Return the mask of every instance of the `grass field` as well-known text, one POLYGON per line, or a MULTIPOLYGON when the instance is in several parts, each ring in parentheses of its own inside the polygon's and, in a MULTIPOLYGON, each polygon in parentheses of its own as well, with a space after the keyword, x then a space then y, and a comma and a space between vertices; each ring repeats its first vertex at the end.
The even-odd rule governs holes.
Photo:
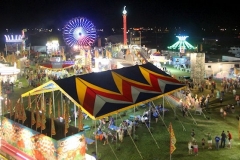
MULTIPOLYGON (((172 123, 176 138, 176 149, 171 156, 171 160, 188 160, 193 159, 204 160, 212 160, 217 158, 219 160, 240 160, 239 148, 240 150, 238 127, 238 121, 236 117, 240 114, 240 107, 235 107, 236 109, 235 113, 228 113, 226 119, 223 119, 220 115, 219 109, 221 107, 217 99, 213 98, 210 101, 209 109, 203 113, 208 117, 206 118, 202 115, 195 115, 194 111, 190 111, 192 116, 184 117, 179 109, 177 111, 177 118, 175 117, 173 108, 177 107, 169 103, 165 99, 165 107, 171 110, 165 114, 157 123, 153 120, 151 122, 151 133, 144 124, 140 125, 136 130, 137 140, 134 140, 134 137, 127 136, 122 143, 118 142, 111 142, 107 145, 103 146, 103 142, 99 141, 96 143, 88 145, 87 153, 90 154, 97 151, 98 155, 101 160, 142 160, 140 159, 149 160, 165 160, 170 159, 169 150, 169 144, 170 138, 168 130, 169 123, 172 123), (232 133, 233 137, 232 148, 230 149, 225 148, 217 151, 214 147, 210 150, 201 148, 201 140, 204 136, 206 140, 206 135, 209 131, 214 139, 215 135, 220 135, 223 130, 226 132, 228 130, 232 133), (199 146, 199 152, 198 156, 188 155, 188 150, 187 145, 189 140, 191 140, 191 130, 194 129, 196 134, 196 139, 199 146)), ((121 114, 113 115, 116 119, 116 123, 119 125, 121 121, 129 118, 129 115, 142 115, 142 114, 146 108, 138 107, 138 112, 131 109, 127 111, 126 117, 121 114)), ((33 87, 28 87, 24 81, 24 88, 21 89, 15 88, 15 92, 10 96, 14 101, 20 97, 21 93, 25 93, 33 87)), ((235 103, 235 102, 231 93, 226 93, 222 106, 235 103)), ((184 72, 171 68, 170 67, 171 72, 176 78, 185 75, 189 75, 189 73, 184 72)), ((96 128, 92 126, 91 130, 85 131, 87 137, 94 138, 93 133, 96 128)), ((84 120, 84 124, 94 126, 94 122, 90 119, 84 120)), ((210 90, 204 90, 204 92, 199 94, 197 90, 192 91, 200 95, 210 93, 210 90)), ((163 102, 163 99, 158 99, 153 103, 158 104, 163 102)), ((240 93, 240 89, 238 89, 236 93, 240 93)), ((19 80, 25 81, 24 78, 19 80)), ((27 100, 23 101, 26 103, 27 100)), ((219 80, 218 83, 219 88, 219 80)))
MULTIPOLYGON (((198 143, 199 147, 199 155, 193 158, 198 159, 211 159, 218 158, 219 160, 228 159, 235 160, 239 160, 240 156, 238 153, 239 149, 238 128, 238 122, 236 118, 238 114, 240 109, 238 107, 235 113, 227 115, 225 120, 220 116, 219 109, 220 106, 215 106, 213 103, 208 112, 203 113, 210 119, 206 119, 203 115, 195 115, 192 110, 191 113, 193 117, 189 116, 185 118, 182 115, 180 110, 177 111, 177 120, 175 117, 171 109, 171 105, 166 102, 165 106, 170 109, 170 112, 166 113, 163 120, 160 119, 157 124, 153 119, 150 126, 153 127, 152 134, 149 131, 146 126, 143 125, 136 129, 136 133, 138 136, 138 140, 134 141, 131 137, 125 137, 123 143, 117 142, 119 143, 111 143, 107 146, 103 146, 102 142, 97 142, 97 147, 98 153, 101 153, 101 159, 107 160, 116 159, 123 160, 127 159, 136 160, 142 159, 149 160, 163 160, 170 159, 169 150, 169 139, 168 126, 171 121, 177 141, 176 145, 176 149, 172 155, 172 159, 185 160, 192 159, 194 155, 188 155, 187 143, 191 138, 191 130, 194 129, 196 134, 196 139, 198 143), (232 132, 234 138, 232 144, 232 148, 230 149, 225 148, 218 151, 214 148, 211 150, 205 149, 201 149, 201 139, 203 138, 207 139, 206 135, 209 131, 211 133, 213 138, 217 135, 220 135, 223 130, 227 131, 228 130, 232 132), (120 150, 115 149, 120 143, 120 150)), ((96 150, 96 145, 90 145, 88 152, 90 153, 96 150)), ((127 116, 121 118, 123 119, 127 119, 129 114, 134 114, 133 110, 128 112, 127 116)), ((145 109, 140 109, 136 114, 142 114, 145 109)), ((91 138, 93 130, 91 130, 87 132, 91 138)), ((163 100, 159 100, 155 103, 161 103, 163 100)))

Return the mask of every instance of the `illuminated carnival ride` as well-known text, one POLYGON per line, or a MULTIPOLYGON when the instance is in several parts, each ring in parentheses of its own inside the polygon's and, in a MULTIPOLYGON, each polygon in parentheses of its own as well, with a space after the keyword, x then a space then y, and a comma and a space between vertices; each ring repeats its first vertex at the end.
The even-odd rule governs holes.
POLYGON ((96 29, 93 23, 87 19, 83 17, 77 17, 72 19, 65 25, 63 32, 63 38, 65 42, 68 46, 72 48, 72 50, 79 53, 80 54, 75 57, 75 64, 77 68, 77 69, 81 68, 86 70, 86 72, 91 72, 92 61, 91 48, 96 39, 96 29))
POLYGON ((193 50, 197 48, 193 46, 188 42, 187 43, 186 38, 190 37, 188 36, 176 36, 179 40, 175 43, 167 48, 169 49, 176 50, 177 48, 180 52, 181 53, 185 53, 186 49, 191 50, 193 50))
POLYGON ((64 51, 64 49, 59 47, 59 42, 56 40, 51 41, 47 42, 46 46, 47 48, 47 53, 50 57, 49 60, 45 61, 41 63, 40 63, 39 67, 45 69, 53 70, 57 70, 66 69, 71 67, 75 64, 74 63, 73 61, 66 61, 66 57, 64 51))

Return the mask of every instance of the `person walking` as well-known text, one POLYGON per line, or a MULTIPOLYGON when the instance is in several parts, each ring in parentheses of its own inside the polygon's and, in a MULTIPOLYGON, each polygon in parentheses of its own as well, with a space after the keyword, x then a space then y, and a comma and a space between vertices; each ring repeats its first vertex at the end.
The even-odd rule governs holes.
POLYGON ((156 124, 158 121, 158 119, 159 115, 157 110, 155 109, 153 112, 153 116, 155 119, 156 124))
POLYGON ((227 113, 224 109, 223 113, 223 117, 225 120, 227 113))
POLYGON ((223 101, 223 97, 221 95, 220 100, 220 105, 222 105, 223 101))
POLYGON ((191 154, 192 154, 193 149, 193 145, 191 141, 189 141, 188 144, 188 153, 191 154))
POLYGON ((222 106, 220 109, 220 114, 223 118, 223 113, 224 111, 222 106))
POLYGON ((210 133, 207 134, 207 135, 208 149, 212 149, 212 138, 210 133))
POLYGON ((121 128, 116 132, 118 133, 119 141, 122 142, 123 142, 124 132, 125 131, 121 128))
POLYGON ((108 136, 106 132, 103 132, 103 143, 104 141, 103 145, 108 144, 108 136))
POLYGON ((223 131, 222 130, 221 139, 221 143, 220 147, 223 148, 225 148, 226 136, 225 132, 223 131))
POLYGON ((202 138, 202 147, 204 150, 205 146, 205 140, 206 139, 202 138))
POLYGON ((219 146, 220 138, 218 135, 215 137, 215 145, 217 150, 219 150, 219 146))
POLYGON ((231 147, 232 133, 231 135, 230 131, 227 131, 228 136, 227 134, 228 140, 228 147, 231 148, 231 147))
POLYGON ((233 103, 231 106, 231 112, 234 113, 235 111, 235 107, 233 103))
POLYGON ((195 138, 195 132, 193 128, 191 133, 192 141, 196 140, 195 139, 194 136, 195 138))
POLYGON ((198 154, 198 145, 196 141, 195 141, 193 145, 193 151, 196 157, 198 154))

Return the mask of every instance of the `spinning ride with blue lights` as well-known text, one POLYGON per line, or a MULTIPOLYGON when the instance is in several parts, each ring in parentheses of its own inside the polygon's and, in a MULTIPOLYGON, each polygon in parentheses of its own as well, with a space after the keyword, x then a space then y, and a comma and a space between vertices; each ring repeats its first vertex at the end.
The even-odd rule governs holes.
POLYGON ((81 17, 77 17, 70 20, 65 26, 63 32, 63 38, 67 45, 71 47, 72 47, 76 45, 81 46, 91 46, 94 42, 96 38, 96 29, 92 22, 85 18, 81 17))

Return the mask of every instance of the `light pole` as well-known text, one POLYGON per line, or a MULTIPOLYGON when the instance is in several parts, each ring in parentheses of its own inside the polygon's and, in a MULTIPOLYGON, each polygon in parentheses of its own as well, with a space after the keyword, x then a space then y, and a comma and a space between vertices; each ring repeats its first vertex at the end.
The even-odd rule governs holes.
POLYGON ((31 51, 30 53, 31 49, 31 42, 29 45, 28 56, 30 61, 30 59, 31 51))
POLYGON ((141 47, 141 31, 139 31, 140 35, 140 49, 141 47))
POLYGON ((0 147, 2 146, 2 142, 3 136, 2 138, 3 134, 3 131, 2 118, 4 114, 3 112, 2 103, 3 98, 2 95, 2 78, 0 73, 0 117, 1 115, 0 120, 0 128, 1 126, 0 131, 0 147))
POLYGON ((130 33, 130 45, 132 45, 132 30, 130 33))

